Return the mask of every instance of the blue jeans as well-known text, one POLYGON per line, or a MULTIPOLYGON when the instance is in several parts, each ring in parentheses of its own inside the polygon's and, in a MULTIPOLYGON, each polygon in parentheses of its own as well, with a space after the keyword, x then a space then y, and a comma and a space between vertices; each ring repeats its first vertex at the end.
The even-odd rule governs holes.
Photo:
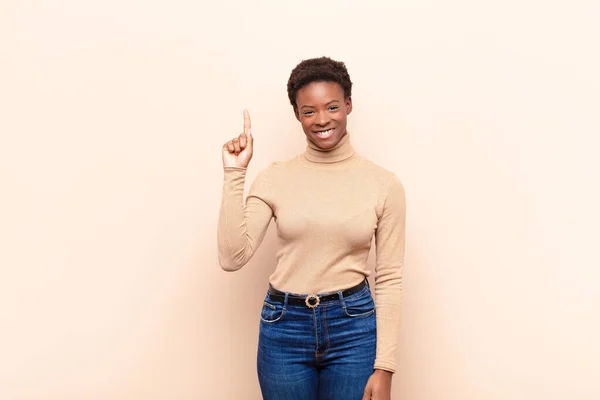
POLYGON ((287 304, 288 292, 283 303, 270 301, 268 291, 261 311, 257 363, 257 369, 260 386, 264 400, 361 400, 368 380, 374 371, 374 362, 376 354, 376 318, 374 301, 368 284, 359 292, 343 298, 322 303, 312 309, 305 306, 287 304))

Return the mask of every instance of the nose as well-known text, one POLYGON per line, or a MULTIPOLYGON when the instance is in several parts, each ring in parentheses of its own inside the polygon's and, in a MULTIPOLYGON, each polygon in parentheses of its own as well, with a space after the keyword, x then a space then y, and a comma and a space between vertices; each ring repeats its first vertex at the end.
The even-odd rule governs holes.
POLYGON ((329 117, 326 112, 319 112, 317 115, 317 124, 321 126, 324 126, 328 125, 329 119, 329 117))

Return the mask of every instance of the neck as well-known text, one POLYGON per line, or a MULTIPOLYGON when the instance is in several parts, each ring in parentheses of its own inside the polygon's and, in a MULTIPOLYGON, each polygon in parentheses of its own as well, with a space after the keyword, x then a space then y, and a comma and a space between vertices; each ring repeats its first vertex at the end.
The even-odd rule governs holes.
POLYGON ((306 137, 307 145, 304 156, 308 161, 318 163, 334 163, 342 161, 351 157, 356 153, 350 142, 348 131, 335 146, 329 149, 321 149, 306 137))

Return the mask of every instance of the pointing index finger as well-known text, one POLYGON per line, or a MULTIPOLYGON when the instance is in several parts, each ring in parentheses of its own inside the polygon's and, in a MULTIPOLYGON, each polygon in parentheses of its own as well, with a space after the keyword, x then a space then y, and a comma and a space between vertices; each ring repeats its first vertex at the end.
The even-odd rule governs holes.
POLYGON ((251 134, 251 122, 249 113, 245 108, 244 111, 244 133, 247 134, 251 134))

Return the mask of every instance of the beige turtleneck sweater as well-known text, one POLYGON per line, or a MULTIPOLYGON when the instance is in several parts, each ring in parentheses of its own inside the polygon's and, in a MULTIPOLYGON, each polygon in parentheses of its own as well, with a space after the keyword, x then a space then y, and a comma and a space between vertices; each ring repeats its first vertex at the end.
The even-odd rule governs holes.
POLYGON ((292 160, 274 163, 260 173, 252 184, 244 205, 245 168, 224 167, 224 184, 218 226, 218 247, 219 261, 223 269, 233 271, 241 268, 249 261, 262 241, 272 218, 276 221, 278 241, 277 264, 269 282, 279 290, 305 294, 330 292, 354 286, 370 275, 367 261, 373 237, 375 241, 376 258, 374 291, 376 307, 377 335, 377 353, 374 368, 396 372, 396 350, 400 325, 400 315, 405 237, 405 195, 403 186, 395 174, 379 167, 354 151, 347 133, 333 149, 324 152, 307 139, 306 151, 292 160))

